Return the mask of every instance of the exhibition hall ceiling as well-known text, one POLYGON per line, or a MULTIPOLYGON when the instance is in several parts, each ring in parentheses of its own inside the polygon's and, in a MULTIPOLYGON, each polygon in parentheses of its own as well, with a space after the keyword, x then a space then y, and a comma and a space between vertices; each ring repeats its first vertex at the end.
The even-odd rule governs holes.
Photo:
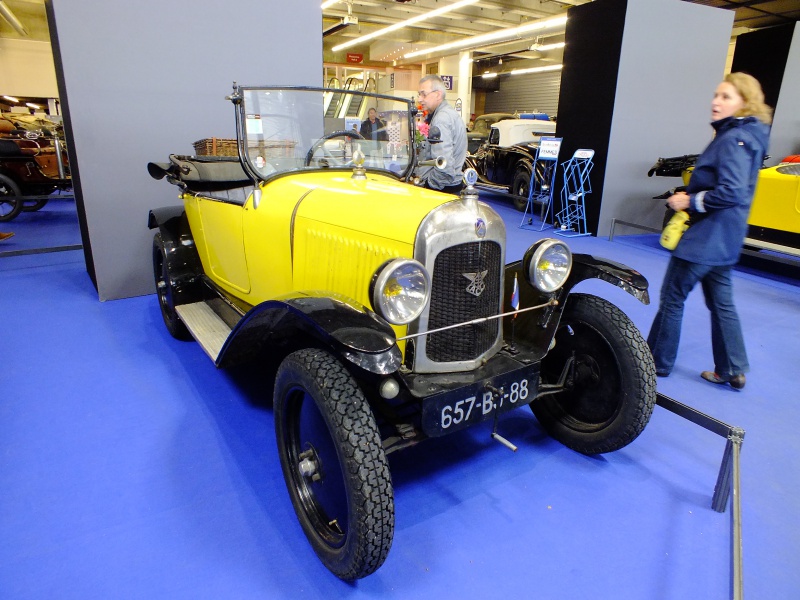
MULTIPOLYGON (((560 61, 559 49, 540 49, 563 41, 564 26, 550 21, 565 14, 570 7, 584 4, 593 0, 336 0, 332 1, 318 0, 323 7, 322 31, 325 63, 346 63, 348 53, 363 55, 363 64, 414 64, 458 53, 459 49, 472 50, 477 58, 514 59, 521 58, 534 59, 542 63, 560 61), (467 39, 508 29, 533 26, 534 29, 485 42, 475 41, 463 45, 467 39), (361 37, 413 18, 416 22, 344 48, 338 48, 361 37), (459 43, 463 46, 405 57, 411 52, 431 49, 444 44, 459 43), (536 22, 546 24, 540 29, 535 29, 536 22)), ((756 29, 793 22, 800 20, 800 2, 796 0, 683 0, 688 2, 736 11, 733 35, 756 29)), ((43 0, 0 0, 0 38, 50 41, 43 0)), ((265 10, 274 11, 265 2, 265 10)))

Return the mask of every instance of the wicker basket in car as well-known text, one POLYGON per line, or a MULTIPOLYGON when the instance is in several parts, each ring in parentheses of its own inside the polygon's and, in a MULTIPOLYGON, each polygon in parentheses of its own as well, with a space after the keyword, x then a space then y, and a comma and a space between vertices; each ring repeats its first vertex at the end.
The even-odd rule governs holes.
POLYGON ((197 156, 238 156, 237 139, 226 139, 213 137, 203 139, 196 141, 193 145, 197 156))

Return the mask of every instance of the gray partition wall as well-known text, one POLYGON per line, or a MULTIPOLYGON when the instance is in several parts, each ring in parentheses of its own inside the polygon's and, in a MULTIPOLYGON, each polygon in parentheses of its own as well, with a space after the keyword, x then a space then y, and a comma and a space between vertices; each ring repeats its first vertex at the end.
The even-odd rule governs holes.
POLYGON ((235 138, 234 114, 231 103, 225 100, 234 80, 242 84, 320 85, 322 56, 320 0, 232 0, 217 3, 192 0, 138 0, 134 2, 109 2, 105 0, 46 0, 73 171, 77 175, 76 196, 87 268, 98 290, 100 301, 146 294, 154 292, 151 261, 152 232, 147 229, 148 209, 177 203, 177 188, 151 179, 146 170, 147 161, 165 161, 170 153, 193 153, 192 142, 206 137, 235 138))
MULTIPOLYGON (((710 104, 715 87, 723 77, 734 15, 732 11, 692 4, 678 0, 598 0, 569 10, 559 106, 557 135, 564 138, 560 160, 565 162, 577 148, 595 149, 594 166, 591 176, 593 191, 586 199, 588 230, 598 235, 607 235, 613 218, 660 229, 665 201, 653 200, 653 196, 682 183, 677 178, 647 178, 648 170, 658 158, 701 152, 711 139, 710 104)), ((633 229, 618 233, 642 233, 633 229)))

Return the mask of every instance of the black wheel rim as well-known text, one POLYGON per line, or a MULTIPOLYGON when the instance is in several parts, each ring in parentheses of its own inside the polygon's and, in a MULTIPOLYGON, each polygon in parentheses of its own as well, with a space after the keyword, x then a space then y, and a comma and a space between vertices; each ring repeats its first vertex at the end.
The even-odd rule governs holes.
POLYGON ((156 284, 157 293, 161 310, 163 315, 168 318, 173 318, 175 314, 172 293, 172 289, 169 283, 169 280, 166 263, 163 254, 160 250, 155 253, 156 264, 154 269, 158 277, 156 284))
POLYGON ((622 406, 622 378, 618 360, 609 342, 598 330, 583 322, 562 323, 556 335, 556 346, 543 361, 542 376, 549 384, 557 381, 566 362, 574 354, 573 378, 572 385, 552 398, 547 404, 551 414, 566 426, 578 431, 589 432, 601 430, 617 416, 622 406))
POLYGON ((338 548, 345 544, 349 524, 348 505, 344 475, 334 442, 324 419, 312 397, 303 388, 295 387, 287 392, 284 428, 285 451, 292 485, 304 512, 319 536, 329 547, 338 548))

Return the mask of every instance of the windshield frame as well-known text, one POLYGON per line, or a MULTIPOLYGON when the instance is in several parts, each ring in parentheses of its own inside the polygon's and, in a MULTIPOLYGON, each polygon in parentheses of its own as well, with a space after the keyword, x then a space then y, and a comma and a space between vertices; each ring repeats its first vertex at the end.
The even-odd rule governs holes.
POLYGON ((305 86, 279 86, 275 85, 255 86, 240 86, 234 83, 234 93, 228 97, 233 103, 235 108, 237 144, 240 161, 244 169, 253 180, 266 182, 278 177, 294 174, 313 172, 349 172, 353 170, 353 165, 346 165, 325 167, 317 166, 289 169, 267 174, 261 172, 250 155, 247 142, 248 138, 246 128, 246 107, 245 97, 248 92, 273 91, 304 92, 317 92, 322 96, 327 93, 345 93, 366 98, 391 101, 402 104, 406 111, 406 122, 408 141, 408 162, 404 169, 398 172, 383 168, 367 167, 368 171, 379 172, 406 181, 410 180, 417 162, 417 145, 414 141, 416 129, 415 117, 418 111, 414 100, 390 95, 336 88, 305 86))

